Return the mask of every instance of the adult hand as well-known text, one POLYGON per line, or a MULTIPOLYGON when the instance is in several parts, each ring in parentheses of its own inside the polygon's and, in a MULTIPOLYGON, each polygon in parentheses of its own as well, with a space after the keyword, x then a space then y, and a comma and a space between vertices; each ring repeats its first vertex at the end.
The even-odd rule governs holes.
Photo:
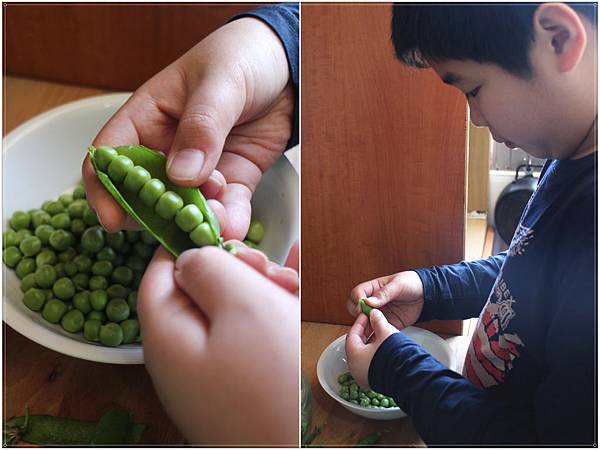
POLYGON ((298 389, 299 299, 290 293, 298 289, 298 276, 294 270, 269 263, 258 251, 239 245, 236 256, 212 246, 186 251, 176 260, 161 247, 156 253, 143 278, 138 295, 138 311, 143 335, 145 363, 159 397, 170 417, 191 443, 230 446, 298 446, 298 389))
POLYGON ((354 378, 359 385, 366 389, 370 389, 368 378, 369 367, 375 353, 381 344, 392 334, 399 331, 387 321, 383 313, 377 309, 373 309, 368 317, 364 314, 360 314, 351 328, 346 338, 345 350, 347 357, 348 368, 354 378), (371 333, 368 332, 368 323, 374 332, 374 338, 369 339, 371 333))
MULTIPOLYGON (((358 304, 359 298, 365 298, 367 304, 382 311, 389 322, 397 328, 402 329, 415 323, 421 314, 424 302, 422 281, 415 271, 405 271, 364 282, 356 286, 351 292, 347 305, 348 310, 353 316, 362 313, 358 304)), ((366 331, 370 330, 368 323, 366 331)))
MULTIPOLYGON (((278 159, 291 135, 294 97, 292 87, 288 82, 289 72, 285 51, 280 40, 268 25, 255 18, 241 18, 225 25, 211 34, 177 60, 142 85, 112 117, 97 135, 93 144, 114 146, 139 143, 167 154, 167 174, 175 184, 189 186, 200 186, 221 225, 224 239, 243 239, 248 228, 251 214, 250 199, 264 172, 278 159)), ((123 228, 135 229, 137 225, 103 188, 95 174, 87 156, 82 171, 89 202, 107 231, 113 232, 123 228)))

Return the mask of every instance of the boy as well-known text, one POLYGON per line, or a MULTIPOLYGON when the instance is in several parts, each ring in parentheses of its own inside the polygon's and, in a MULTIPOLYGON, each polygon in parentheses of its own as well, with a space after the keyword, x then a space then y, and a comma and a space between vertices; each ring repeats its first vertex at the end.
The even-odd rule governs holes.
POLYGON ((570 5, 551 3, 511 5, 394 5, 391 34, 398 59, 412 67, 432 67, 442 80, 465 93, 474 125, 489 127, 494 139, 513 148, 518 147, 539 158, 547 158, 537 189, 523 214, 508 251, 484 260, 403 272, 362 283, 352 291, 349 309, 359 315, 348 335, 346 345, 350 370, 360 383, 392 397, 410 416, 426 444, 596 444, 596 208, 597 32, 595 4, 570 5), (463 319, 480 316, 464 365, 464 378, 447 369, 397 329, 432 319, 463 319), (358 312, 357 300, 364 296, 375 309, 368 318, 358 312), (368 341, 368 327, 374 329, 374 340, 368 341))

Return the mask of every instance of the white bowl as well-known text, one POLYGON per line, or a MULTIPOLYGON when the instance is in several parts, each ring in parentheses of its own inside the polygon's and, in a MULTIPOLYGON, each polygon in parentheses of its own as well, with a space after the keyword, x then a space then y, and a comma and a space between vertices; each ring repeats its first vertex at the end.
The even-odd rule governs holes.
MULTIPOLYGON (((317 377, 322 387, 328 394, 345 408, 355 414, 369 419, 388 420, 402 418, 408 415, 398 407, 384 408, 368 408, 360 406, 343 399, 339 394, 341 387, 337 380, 339 375, 348 371, 345 349, 346 334, 331 343, 322 353, 317 364, 317 377)), ((401 331, 423 347, 439 361, 451 369, 455 371, 455 356, 450 347, 442 338, 426 330, 415 327, 408 327, 401 331)))
MULTIPOLYGON (((88 98, 63 105, 37 116, 18 127, 4 139, 3 152, 3 223, 5 227, 14 211, 41 207, 42 203, 72 189, 81 180, 81 166, 87 147, 103 125, 131 94, 119 93, 88 98)), ((143 364, 143 347, 138 344, 124 345, 117 348, 110 348, 88 342, 79 334, 74 335, 66 332, 59 326, 46 322, 41 315, 28 309, 22 302, 23 294, 20 290, 20 282, 14 272, 3 265, 4 297, 4 321, 19 333, 40 344, 53 350, 79 358, 100 362, 124 364, 143 364)), ((298 193, 298 176, 286 158, 280 158, 270 171, 265 174, 255 193, 253 200, 253 217, 262 221, 265 226, 265 237, 259 248, 267 254, 271 260, 282 263, 294 241, 298 239, 299 208, 298 193)))

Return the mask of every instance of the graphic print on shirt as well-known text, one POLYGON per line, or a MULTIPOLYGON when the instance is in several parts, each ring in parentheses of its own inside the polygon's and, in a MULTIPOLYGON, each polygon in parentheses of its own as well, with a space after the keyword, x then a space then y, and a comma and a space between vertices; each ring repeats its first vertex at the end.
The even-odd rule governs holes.
POLYGON ((463 376, 467 377, 472 383, 482 388, 497 385, 504 381, 507 373, 512 369, 514 360, 520 356, 519 347, 525 345, 516 334, 505 332, 509 324, 516 314, 512 305, 517 302, 512 295, 506 282, 500 273, 484 309, 479 319, 476 330, 472 338, 464 363, 463 376))
POLYGON ((525 227, 521 224, 519 224, 512 238, 510 246, 508 250, 508 256, 519 256, 525 253, 525 248, 530 242, 533 238, 534 233, 532 228, 525 227))

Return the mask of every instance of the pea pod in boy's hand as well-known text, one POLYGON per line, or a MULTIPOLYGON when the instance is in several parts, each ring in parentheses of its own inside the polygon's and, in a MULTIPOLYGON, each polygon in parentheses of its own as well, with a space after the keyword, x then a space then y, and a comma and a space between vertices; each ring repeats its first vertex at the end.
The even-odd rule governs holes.
POLYGON ((183 187, 172 184, 165 173, 166 157, 160 153, 140 145, 135 146, 105 147, 89 147, 89 153, 92 164, 100 181, 107 190, 126 211, 171 253, 176 256, 188 249, 206 245, 215 245, 222 246, 219 223, 210 209, 206 200, 197 188, 183 187))

